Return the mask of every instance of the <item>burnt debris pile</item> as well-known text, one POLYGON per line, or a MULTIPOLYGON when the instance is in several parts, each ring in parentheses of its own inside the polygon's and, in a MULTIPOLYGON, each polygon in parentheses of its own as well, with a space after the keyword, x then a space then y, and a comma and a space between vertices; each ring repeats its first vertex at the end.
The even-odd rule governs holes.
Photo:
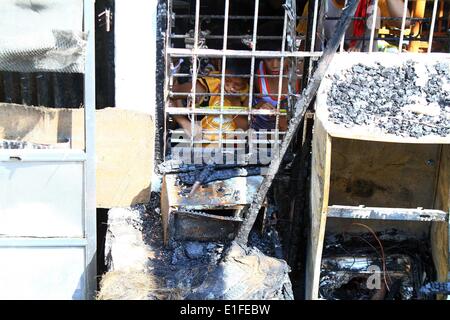
POLYGON ((350 128, 356 126, 374 126, 380 128, 382 132, 404 137, 420 137, 430 135, 445 137, 450 135, 450 72, 448 63, 441 62, 431 65, 427 65, 425 74, 418 75, 416 62, 408 61, 400 66, 387 66, 377 63, 373 66, 357 64, 348 69, 330 76, 332 81, 331 88, 328 92, 327 101, 330 122, 350 128))
POLYGON ((260 294, 266 294, 272 298, 292 298, 289 290, 289 284, 287 280, 287 265, 280 260, 276 259, 280 244, 275 231, 272 226, 267 226, 265 233, 252 232, 250 238, 251 252, 258 257, 257 262, 253 256, 234 257, 225 263, 221 263, 224 251, 229 242, 223 241, 191 241, 170 239, 168 246, 164 245, 162 235, 161 211, 159 207, 160 199, 160 193, 152 192, 149 204, 136 206, 132 209, 138 212, 136 217, 127 219, 127 224, 138 230, 142 235, 144 244, 148 250, 148 260, 146 264, 146 275, 151 278, 156 285, 148 294, 148 299, 204 299, 229 298, 229 295, 248 298, 260 294), (256 288, 262 273, 257 277, 251 277, 251 281, 242 288, 242 279, 248 272, 252 274, 261 267, 271 271, 268 276, 273 277, 264 282, 265 287, 261 290, 251 290, 247 288, 256 288), (261 262, 267 260, 273 264, 268 265, 261 262), (283 278, 281 282, 273 275, 277 275, 283 278), (228 275, 227 281, 223 280, 224 275, 228 275), (230 291, 225 292, 227 288, 236 288, 230 291), (262 258, 267 255, 267 259, 262 258))
POLYGON ((330 300, 407 300, 432 298, 424 295, 420 288, 433 278, 432 257, 428 250, 429 245, 427 241, 411 238, 396 229, 390 229, 377 233, 380 243, 375 242, 372 234, 335 234, 327 236, 323 259, 321 264, 320 291, 321 297, 330 300), (383 248, 378 247, 382 243, 383 248))

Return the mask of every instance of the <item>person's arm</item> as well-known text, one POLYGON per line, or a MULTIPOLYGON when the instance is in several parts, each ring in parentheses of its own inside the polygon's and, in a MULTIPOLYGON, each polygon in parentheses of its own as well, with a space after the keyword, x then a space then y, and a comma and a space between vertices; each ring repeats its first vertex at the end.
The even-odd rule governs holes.
MULTIPOLYGON (((178 95, 170 99, 174 100, 178 100, 187 99, 188 95, 191 91, 193 85, 189 82, 186 83, 182 84, 175 84, 173 87, 173 92, 178 94, 182 94, 183 95, 178 95)), ((206 93, 209 91, 203 85, 200 81, 197 81, 196 90, 196 104, 200 103, 203 98, 203 96, 198 94, 206 93)))
MULTIPOLYGON (((247 130, 249 126, 248 120, 248 116, 246 115, 238 115, 234 120, 238 128, 243 130, 247 130)), ((249 96, 248 98, 248 96, 242 101, 241 102, 241 106, 244 107, 248 107, 249 96)))
POLYGON ((284 115, 280 115, 279 120, 279 130, 283 132, 287 131, 288 125, 287 116, 285 113, 284 115))
MULTIPOLYGON (((279 119, 278 127, 280 131, 286 131, 287 129, 288 124, 287 123, 287 119, 286 115, 281 115, 280 114, 279 119)), ((276 111, 277 109, 269 103, 261 101, 255 107, 255 109, 268 110, 276 111)), ((267 115, 270 117, 277 117, 274 115, 267 115)))
POLYGON ((236 124, 237 128, 244 130, 247 130, 249 126, 248 123, 248 119, 247 115, 238 115, 240 116, 236 116, 236 118, 234 120, 236 124))
MULTIPOLYGON (((182 84, 174 85, 174 92, 179 93, 186 93, 186 95, 182 95, 174 97, 171 99, 175 107, 184 107, 182 100, 187 99, 189 91, 191 91, 192 86, 190 82, 182 84)), ((191 122, 187 116, 183 115, 173 115, 174 120, 175 120, 190 138, 192 136, 191 129, 192 131, 191 122)), ((197 80, 196 91, 196 104, 200 102, 203 97, 202 95, 198 96, 197 93, 206 93, 207 89, 199 82, 197 80)), ((201 132, 201 128, 194 124, 194 137, 198 136, 201 132)))

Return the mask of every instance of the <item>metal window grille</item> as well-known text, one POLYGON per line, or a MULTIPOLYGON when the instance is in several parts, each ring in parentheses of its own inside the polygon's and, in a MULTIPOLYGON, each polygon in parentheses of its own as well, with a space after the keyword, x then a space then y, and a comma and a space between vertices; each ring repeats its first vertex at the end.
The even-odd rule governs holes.
MULTIPOLYGON (((224 0, 219 3, 223 5, 223 14, 209 13, 207 9, 208 0, 196 0, 182 7, 179 1, 167 0, 167 24, 165 50, 165 61, 166 71, 164 95, 165 99, 165 124, 164 131, 166 160, 170 156, 174 146, 183 146, 191 152, 208 149, 206 145, 214 145, 216 150, 222 154, 239 151, 243 152, 244 156, 241 160, 246 164, 250 164, 257 149, 267 145, 271 151, 276 151, 285 133, 278 127, 281 119, 293 113, 292 109, 302 92, 296 88, 296 80, 308 78, 326 43, 327 22, 339 20, 339 16, 330 14, 330 5, 337 2, 333 0, 309 0, 307 11, 296 7, 296 0, 286 0, 283 6, 285 13, 279 16, 262 14, 260 9, 263 1, 253 0, 253 15, 235 14, 229 9, 242 4, 231 0, 224 0), (276 95, 276 107, 270 110, 255 108, 254 98, 261 97, 260 93, 255 92, 255 81, 259 81, 261 77, 256 72, 259 60, 273 58, 281 60, 278 75, 265 75, 264 78, 278 78, 278 91, 276 95), (234 76, 247 79, 249 88, 248 93, 228 93, 225 89, 225 78, 231 76, 225 74, 227 59, 240 58, 249 59, 251 67, 234 76), (215 116, 220 119, 218 129, 206 131, 202 129, 202 135, 183 136, 184 130, 170 125, 176 116, 185 116, 189 119, 191 134, 196 130, 195 124, 204 116, 215 116), (197 81, 207 74, 203 68, 207 59, 216 60, 220 73, 207 75, 221 79, 219 92, 197 93, 197 81), (224 116, 247 116, 249 129, 241 131, 230 130, 223 127, 224 116), (283 33, 279 36, 268 36, 260 33, 261 22, 277 20, 283 23, 283 33), (255 116, 270 116, 275 118, 275 127, 262 133, 251 128, 255 116), (248 104, 237 109, 231 109, 224 106, 225 97, 248 97, 248 104), (195 100, 200 97, 220 97, 220 105, 216 108, 201 108, 195 100), (258 43, 265 40, 281 41, 281 51, 258 50, 258 43), (239 34, 229 26, 237 21, 247 21, 248 28, 239 34), (246 50, 230 48, 229 42, 237 40, 250 45, 246 50), (191 84, 188 90, 181 92, 174 90, 181 79, 191 84), (220 33, 209 32, 207 27, 215 23, 223 27, 220 33), (173 100, 181 97, 185 100, 185 107, 174 107, 173 100), (190 68, 181 72, 178 67, 181 60, 187 61, 190 68), (288 102, 287 112, 283 113, 280 103, 286 97, 288 102), (288 79, 287 94, 282 92, 283 79, 288 79), (302 34, 298 30, 301 23, 308 25, 302 34), (306 66, 299 72, 298 68, 303 60, 306 66), (207 138, 213 134, 217 137, 216 141, 207 138), (207 47, 211 41, 215 41, 213 48, 207 47)), ((351 41, 360 43, 359 50, 369 52, 377 51, 418 52, 449 51, 449 3, 445 0, 407 0, 403 1, 402 16, 380 16, 384 13, 380 8, 381 0, 366 1, 368 8, 366 17, 354 17, 354 21, 363 20, 364 34, 356 37, 350 29, 342 39, 340 51, 348 51, 351 41), (379 48, 379 42, 388 43, 388 48, 379 48)))

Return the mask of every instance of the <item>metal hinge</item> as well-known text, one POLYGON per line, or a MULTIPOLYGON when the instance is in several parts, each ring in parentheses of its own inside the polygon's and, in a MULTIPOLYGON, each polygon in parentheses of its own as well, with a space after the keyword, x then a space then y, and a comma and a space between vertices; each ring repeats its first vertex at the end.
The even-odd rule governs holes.
POLYGON ((113 15, 110 8, 107 8, 97 16, 98 19, 99 27, 105 27, 105 31, 108 32, 112 31, 111 30, 112 20, 112 15, 113 15))

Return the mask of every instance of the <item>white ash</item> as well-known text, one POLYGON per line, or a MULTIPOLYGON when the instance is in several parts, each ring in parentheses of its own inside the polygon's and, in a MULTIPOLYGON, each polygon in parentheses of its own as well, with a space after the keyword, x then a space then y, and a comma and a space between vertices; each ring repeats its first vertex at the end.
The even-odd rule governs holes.
POLYGON ((328 93, 327 100, 330 121, 349 128, 355 126, 376 126, 386 133, 407 137, 420 137, 430 135, 435 135, 443 137, 450 135, 450 79, 449 64, 442 62, 428 67, 427 80, 424 85, 420 85, 421 81, 418 76, 415 62, 407 61, 402 66, 386 67, 378 63, 374 66, 359 64, 355 65, 339 74, 331 75, 332 83, 331 88, 328 93))

